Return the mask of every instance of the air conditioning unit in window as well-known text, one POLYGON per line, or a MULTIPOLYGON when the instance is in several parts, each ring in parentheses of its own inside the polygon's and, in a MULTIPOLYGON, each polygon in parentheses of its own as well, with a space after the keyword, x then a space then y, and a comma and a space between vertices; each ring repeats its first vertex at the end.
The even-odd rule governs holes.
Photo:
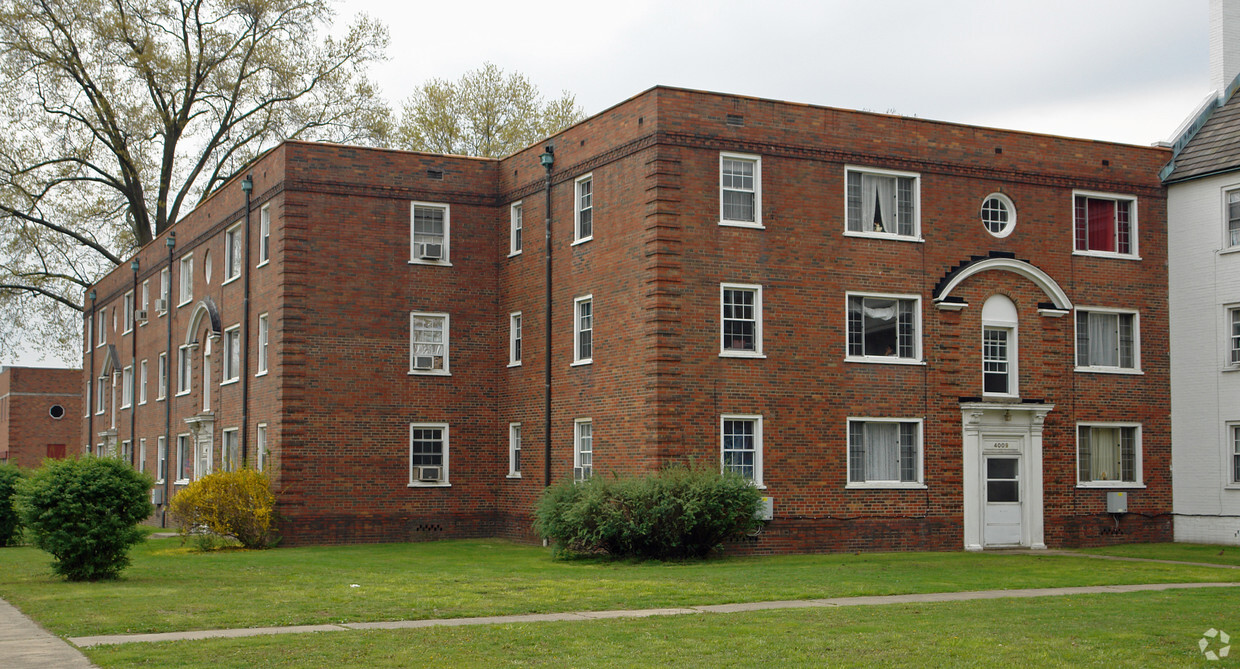
POLYGON ((413 360, 413 369, 418 370, 432 370, 434 366, 434 358, 431 356, 415 356, 413 360))
POLYGON ((438 260, 442 259, 443 249, 443 244, 439 243, 423 243, 419 245, 419 256, 421 259, 434 260, 438 260))
POLYGON ((148 320, 148 314, 147 310, 137 310, 135 313, 135 320, 138 322, 144 322, 148 320))
POLYGON ((168 301, 164 299, 155 299, 155 310, 162 313, 168 311, 168 301))
POLYGON ((155 505, 162 505, 164 502, 164 492, 163 488, 153 488, 151 492, 151 503, 155 505))
POLYGON ((415 475, 418 482, 439 482, 442 477, 442 468, 438 466, 419 466, 415 468, 415 475))

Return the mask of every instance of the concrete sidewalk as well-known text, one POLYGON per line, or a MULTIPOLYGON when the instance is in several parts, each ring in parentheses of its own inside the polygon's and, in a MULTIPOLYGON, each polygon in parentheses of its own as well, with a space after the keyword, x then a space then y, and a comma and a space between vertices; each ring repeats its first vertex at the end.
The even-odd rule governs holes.
POLYGON ((1240 583, 1172 583, 1003 590, 851 597, 782 601, 753 602, 656 609, 600 611, 398 621, 212 630, 163 633, 72 637, 67 640, 79 647, 86 647, 131 643, 244 637, 264 635, 378 629, 403 629, 433 627, 545 622, 550 621, 583 621, 614 618, 630 618, 711 613, 727 613, 779 609, 885 605, 890 604, 947 602, 1005 598, 1020 598, 1210 588, 1238 588, 1240 583))
POLYGON ((0 667, 20 667, 24 669, 35 669, 88 668, 95 667, 79 651, 60 638, 48 632, 7 602, 0 598, 0 667))

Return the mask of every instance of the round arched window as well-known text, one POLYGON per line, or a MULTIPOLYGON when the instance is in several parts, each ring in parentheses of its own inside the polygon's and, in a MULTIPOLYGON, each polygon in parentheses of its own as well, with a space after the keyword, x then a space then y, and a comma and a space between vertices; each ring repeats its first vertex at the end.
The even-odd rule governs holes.
POLYGON ((987 231, 995 237, 1006 237, 1011 233, 1016 221, 1016 213, 1014 205, 1008 197, 1000 193, 994 193, 986 197, 982 204, 980 213, 981 219, 987 231))
POLYGON ((58 404, 53 404, 49 409, 49 414, 51 418, 59 420, 64 416, 65 412, 64 407, 58 404))

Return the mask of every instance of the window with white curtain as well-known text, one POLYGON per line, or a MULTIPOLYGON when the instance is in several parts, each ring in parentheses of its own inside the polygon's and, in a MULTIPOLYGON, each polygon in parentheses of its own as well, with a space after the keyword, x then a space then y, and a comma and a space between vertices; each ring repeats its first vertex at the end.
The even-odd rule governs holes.
POLYGON ((1127 311, 1092 309, 1078 309, 1076 315, 1077 369, 1083 371, 1135 371, 1139 369, 1139 321, 1137 312, 1127 311))
POLYGON ((1121 486, 1141 483, 1141 453, 1140 426, 1136 424, 1078 424, 1078 482, 1083 485, 1106 486, 1121 486))
POLYGON ((860 418, 848 421, 848 484, 856 486, 871 484, 893 487, 921 484, 922 476, 921 422, 913 420, 860 418))
POLYGON ((846 220, 847 232, 874 235, 914 238, 919 237, 919 174, 848 167, 846 171, 846 220))
POLYGON ((432 374, 447 375, 449 371, 449 315, 445 313, 430 313, 412 312, 410 317, 411 321, 410 374, 432 374))
POLYGON ((746 227, 762 227, 761 214, 761 156, 742 154, 720 153, 720 223, 724 225, 736 225, 746 227))
POLYGON ((911 296, 896 296, 849 294, 847 298, 847 354, 849 359, 861 361, 886 362, 911 362, 920 360, 919 329, 920 322, 919 299, 911 296))

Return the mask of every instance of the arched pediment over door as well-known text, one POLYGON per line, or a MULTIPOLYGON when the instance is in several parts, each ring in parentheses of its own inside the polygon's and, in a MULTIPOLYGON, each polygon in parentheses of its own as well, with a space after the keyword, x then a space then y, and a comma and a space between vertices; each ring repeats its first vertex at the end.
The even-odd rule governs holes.
POLYGON ((1047 296, 1048 301, 1039 305, 1039 312, 1048 316, 1061 316, 1070 312, 1073 308, 1071 301, 1060 285, 1047 273, 1029 262, 1015 258, 1008 254, 993 253, 986 257, 976 257, 957 266, 947 273, 936 286, 932 297, 935 305, 942 310, 958 310, 969 306, 962 300, 952 295, 953 291, 970 277, 988 271, 1003 271, 1013 273, 1023 277, 1035 284, 1047 296))

